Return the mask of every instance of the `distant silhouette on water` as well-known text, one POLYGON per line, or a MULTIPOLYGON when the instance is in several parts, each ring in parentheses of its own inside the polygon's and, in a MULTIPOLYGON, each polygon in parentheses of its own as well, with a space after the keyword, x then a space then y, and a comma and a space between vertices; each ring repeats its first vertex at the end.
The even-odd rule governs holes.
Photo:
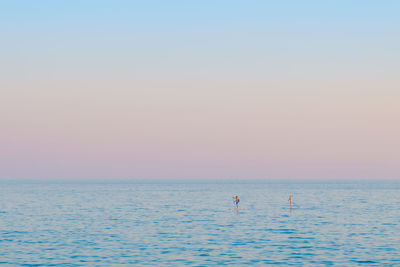
POLYGON ((238 206, 240 201, 238 196, 236 194, 234 201, 235 204, 237 209, 240 207, 238 206))
POLYGON ((292 210, 293 203, 293 199, 292 195, 289 195, 290 211, 291 210, 292 210))

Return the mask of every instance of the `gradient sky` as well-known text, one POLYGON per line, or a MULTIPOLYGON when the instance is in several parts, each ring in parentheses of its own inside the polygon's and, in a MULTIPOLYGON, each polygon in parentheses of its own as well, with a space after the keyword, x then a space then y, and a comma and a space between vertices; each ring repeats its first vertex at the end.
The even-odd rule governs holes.
POLYGON ((29 1, 7 0, 0 3, 0 179, 283 179, 400 179, 400 1, 98 1, 29 1))

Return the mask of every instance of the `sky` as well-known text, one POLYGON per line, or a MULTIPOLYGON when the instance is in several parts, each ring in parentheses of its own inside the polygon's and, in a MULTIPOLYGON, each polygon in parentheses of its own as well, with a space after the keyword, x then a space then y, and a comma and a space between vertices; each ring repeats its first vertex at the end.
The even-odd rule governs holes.
POLYGON ((36 1, 6 0, 0 3, 0 179, 294 179, 400 179, 400 1, 393 1, 119 1, 86 0, 82 1, 36 1))

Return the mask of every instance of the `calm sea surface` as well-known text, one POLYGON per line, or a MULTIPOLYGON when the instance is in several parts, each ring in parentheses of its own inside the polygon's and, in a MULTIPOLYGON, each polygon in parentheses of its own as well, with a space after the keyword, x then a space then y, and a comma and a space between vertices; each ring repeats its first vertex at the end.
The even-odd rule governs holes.
POLYGON ((312 265, 365 266, 400 265, 400 182, 320 183, 269 183, 251 182, 181 183, 177 182, 149 183, 98 183, 0 182, 0 264, 19 265, 64 265, 68 266, 105 265, 175 266, 186 265, 202 266, 219 265, 264 265, 271 264, 294 265, 312 265), (240 198, 240 210, 236 211, 231 197, 237 193, 240 198), (295 205, 291 213, 288 202, 289 193, 293 195, 295 205))

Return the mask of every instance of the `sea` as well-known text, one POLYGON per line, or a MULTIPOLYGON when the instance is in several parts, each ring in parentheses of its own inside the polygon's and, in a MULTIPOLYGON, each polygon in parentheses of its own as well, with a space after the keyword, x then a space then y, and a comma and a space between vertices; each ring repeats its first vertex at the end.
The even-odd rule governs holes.
POLYGON ((0 181, 0 264, 6 266, 173 266, 243 266, 247 265, 262 266, 268 265, 297 266, 400 266, 400 181, 204 181, 57 181, 0 181), (235 195, 240 198, 239 209, 232 203, 235 195), (289 205, 288 196, 293 195, 293 209, 289 205))

